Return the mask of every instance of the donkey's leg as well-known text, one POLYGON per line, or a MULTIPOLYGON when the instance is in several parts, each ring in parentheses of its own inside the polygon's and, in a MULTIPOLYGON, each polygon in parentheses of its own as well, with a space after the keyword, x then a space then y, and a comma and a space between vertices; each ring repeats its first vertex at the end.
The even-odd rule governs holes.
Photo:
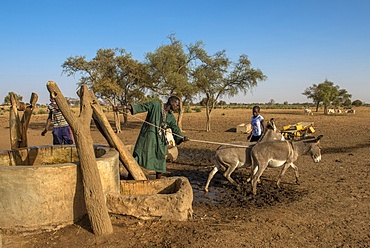
POLYGON ((217 165, 216 165, 209 174, 205 188, 205 191, 208 192, 208 189, 210 182, 214 176, 217 172, 218 170, 217 165))
POLYGON ((300 184, 299 180, 299 176, 298 167, 292 163, 291 164, 290 166, 294 169, 296 181, 296 184, 300 185, 298 184, 300 184))
POLYGON ((251 182, 252 180, 252 191, 255 196, 257 193, 257 182, 259 182, 261 176, 267 167, 268 165, 267 161, 262 163, 257 163, 258 170, 257 171, 253 176, 251 182))
POLYGON ((233 173, 240 163, 241 162, 238 162, 234 164, 229 166, 226 171, 225 171, 223 175, 224 175, 226 179, 227 178, 230 183, 236 186, 238 186, 238 184, 231 178, 231 174, 233 173))
POLYGON ((278 187, 279 189, 280 187, 280 182, 282 177, 285 173, 288 168, 293 164, 289 162, 287 162, 283 164, 283 168, 280 173, 278 177, 277 183, 276 183, 278 187))
MULTIPOLYGON (((258 169, 258 165, 252 165, 251 168, 251 172, 250 176, 247 180, 247 182, 250 182, 256 173, 257 173, 258 169)), ((260 182, 260 180, 257 181, 260 182)))

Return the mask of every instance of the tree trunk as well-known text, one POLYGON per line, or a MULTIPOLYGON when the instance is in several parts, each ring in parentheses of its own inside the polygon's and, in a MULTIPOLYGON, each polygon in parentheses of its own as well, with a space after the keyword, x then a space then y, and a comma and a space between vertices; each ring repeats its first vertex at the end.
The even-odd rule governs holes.
POLYGON ((82 174, 82 178, 84 189, 84 196, 87 212, 94 234, 99 235, 108 234, 113 232, 113 228, 110 219, 105 201, 105 197, 103 193, 101 181, 96 161, 93 145, 93 141, 90 132, 90 124, 92 116, 92 110, 91 106, 93 102, 91 98, 86 85, 81 86, 80 91, 80 101, 81 105, 80 110, 80 114, 77 119, 72 113, 65 98, 54 81, 49 81, 46 86, 54 99, 55 99, 58 106, 72 130, 80 162, 80 167, 82 174))
MULTIPOLYGON (((114 120, 116 131, 114 132, 118 133, 121 133, 121 125, 120 121, 119 112, 114 111, 114 120)), ((108 100, 112 106, 113 107, 115 107, 115 103, 110 99, 108 97, 108 100)))
POLYGON ((115 148, 119 153, 120 160, 128 171, 133 177, 136 180, 147 180, 147 179, 141 168, 118 136, 114 132, 110 125, 97 100, 93 92, 90 90, 90 96, 93 101, 92 105, 93 113, 93 118, 99 130, 106 139, 111 148, 115 148))
POLYGON ((128 111, 127 109, 124 109, 124 115, 123 113, 124 122, 123 120, 124 125, 127 125, 128 121, 128 113, 127 115, 128 111))
POLYGON ((206 105, 206 130, 207 132, 211 130, 210 121, 210 109, 208 105, 206 105))
POLYGON ((115 133, 119 133, 123 132, 121 130, 121 126, 119 112, 114 112, 114 121, 116 130, 115 133))
POLYGON ((183 112, 183 105, 184 104, 180 103, 180 107, 177 120, 177 124, 181 131, 182 130, 183 130, 182 126, 183 112))
POLYGON ((181 131, 182 130, 183 132, 182 123, 183 115, 184 111, 183 108, 182 95, 177 96, 180 98, 180 106, 177 120, 177 124, 181 131))

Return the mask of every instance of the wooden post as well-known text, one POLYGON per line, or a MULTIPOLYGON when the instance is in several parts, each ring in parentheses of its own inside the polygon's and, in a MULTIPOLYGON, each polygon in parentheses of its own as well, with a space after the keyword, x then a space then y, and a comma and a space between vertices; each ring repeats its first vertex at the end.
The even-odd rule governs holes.
POLYGON ((113 232, 113 229, 106 204, 95 156, 93 145, 93 140, 90 131, 90 124, 92 116, 92 109, 91 107, 92 101, 86 85, 81 86, 80 91, 80 102, 81 104, 79 117, 77 118, 73 115, 65 98, 55 82, 49 80, 47 87, 51 95, 55 100, 64 117, 71 127, 79 157, 84 189, 84 198, 88 215, 94 234, 99 235, 108 234, 113 232))
POLYGON ((111 148, 115 148, 119 153, 120 160, 124 165, 125 167, 133 177, 136 180, 147 180, 147 179, 141 168, 126 147, 119 137, 115 134, 110 124, 102 110, 93 92, 90 90, 90 95, 93 100, 92 106, 93 112, 93 118, 98 128, 107 141, 111 148))
POLYGON ((36 93, 32 93, 30 102, 31 104, 30 106, 26 106, 26 104, 18 101, 16 94, 10 92, 11 107, 10 110, 10 116, 9 120, 10 124, 10 136, 11 150, 23 147, 28 147, 27 132, 28 127, 32 113, 38 99, 38 95, 36 93), (19 111, 24 111, 21 121, 18 110, 19 111))
POLYGON ((32 93, 31 95, 30 102, 30 106, 27 106, 25 110, 24 111, 21 122, 22 127, 22 131, 21 134, 22 134, 20 147, 28 147, 27 131, 31 116, 32 116, 32 113, 36 105, 38 99, 38 95, 36 93, 32 93))
POLYGON ((18 111, 18 105, 19 105, 17 97, 14 93, 10 92, 10 96, 11 106, 9 113, 10 117, 9 116, 10 128, 10 139, 11 149, 13 150, 19 148, 20 148, 21 138, 22 137, 21 130, 21 124, 18 111))

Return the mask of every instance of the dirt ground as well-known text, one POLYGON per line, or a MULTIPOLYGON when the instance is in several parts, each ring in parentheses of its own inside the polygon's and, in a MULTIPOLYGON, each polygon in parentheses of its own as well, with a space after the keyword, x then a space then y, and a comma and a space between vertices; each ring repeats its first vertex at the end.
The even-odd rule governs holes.
MULTIPOLYGON (((328 116, 315 112, 313 116, 303 115, 303 110, 276 110, 262 109, 261 113, 267 119, 274 118, 278 128, 303 121, 311 121, 315 123, 316 136, 322 134, 323 157, 321 163, 314 163, 309 156, 301 156, 296 163, 300 171, 300 185, 295 185, 293 172, 290 168, 283 178, 281 190, 276 187, 277 169, 267 169, 264 174, 256 196, 251 195, 251 186, 245 182, 249 175, 249 169, 239 169, 231 175, 241 186, 239 191, 218 173, 212 181, 209 194, 203 191, 208 175, 212 167, 211 158, 218 145, 213 143, 225 143, 233 141, 246 141, 246 135, 236 133, 236 126, 249 121, 251 114, 250 109, 216 109, 212 114, 211 132, 205 132, 205 113, 186 113, 183 120, 183 128, 186 136, 194 140, 183 144, 179 148, 179 159, 173 163, 168 163, 166 177, 183 176, 188 178, 194 190, 193 215, 191 220, 182 222, 154 220, 146 221, 126 216, 111 215, 114 233, 106 236, 97 236, 92 233, 87 217, 79 223, 55 231, 32 234, 2 234, 2 247, 159 247, 370 247, 370 148, 370 108, 361 107, 356 109, 356 114, 347 114, 328 116)), ((50 131, 44 138, 40 135, 46 119, 46 115, 34 115, 31 119, 28 136, 30 146, 51 143, 52 139, 50 131)), ((141 125, 140 121, 130 116, 130 125, 122 127, 123 132, 118 134, 125 144, 134 144, 141 125)), ((0 149, 10 149, 8 114, 0 116, 0 149)), ((91 133, 95 143, 106 144, 105 139, 92 124, 91 133)), ((113 121, 113 117, 108 113, 108 119, 113 121)), ((139 119, 145 117, 138 114, 139 119)))

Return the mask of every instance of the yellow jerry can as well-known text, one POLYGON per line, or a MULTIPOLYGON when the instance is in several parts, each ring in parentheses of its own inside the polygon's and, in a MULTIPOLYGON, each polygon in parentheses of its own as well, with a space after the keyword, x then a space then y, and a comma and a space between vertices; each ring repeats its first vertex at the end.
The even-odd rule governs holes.
POLYGON ((296 126, 296 130, 302 130, 303 128, 302 124, 299 123, 294 126, 296 126))
POLYGON ((284 126, 283 128, 284 132, 285 130, 289 130, 291 126, 292 125, 286 125, 288 126, 284 126))
POLYGON ((310 133, 314 133, 315 131, 313 127, 314 126, 310 126, 308 129, 308 130, 310 133))

